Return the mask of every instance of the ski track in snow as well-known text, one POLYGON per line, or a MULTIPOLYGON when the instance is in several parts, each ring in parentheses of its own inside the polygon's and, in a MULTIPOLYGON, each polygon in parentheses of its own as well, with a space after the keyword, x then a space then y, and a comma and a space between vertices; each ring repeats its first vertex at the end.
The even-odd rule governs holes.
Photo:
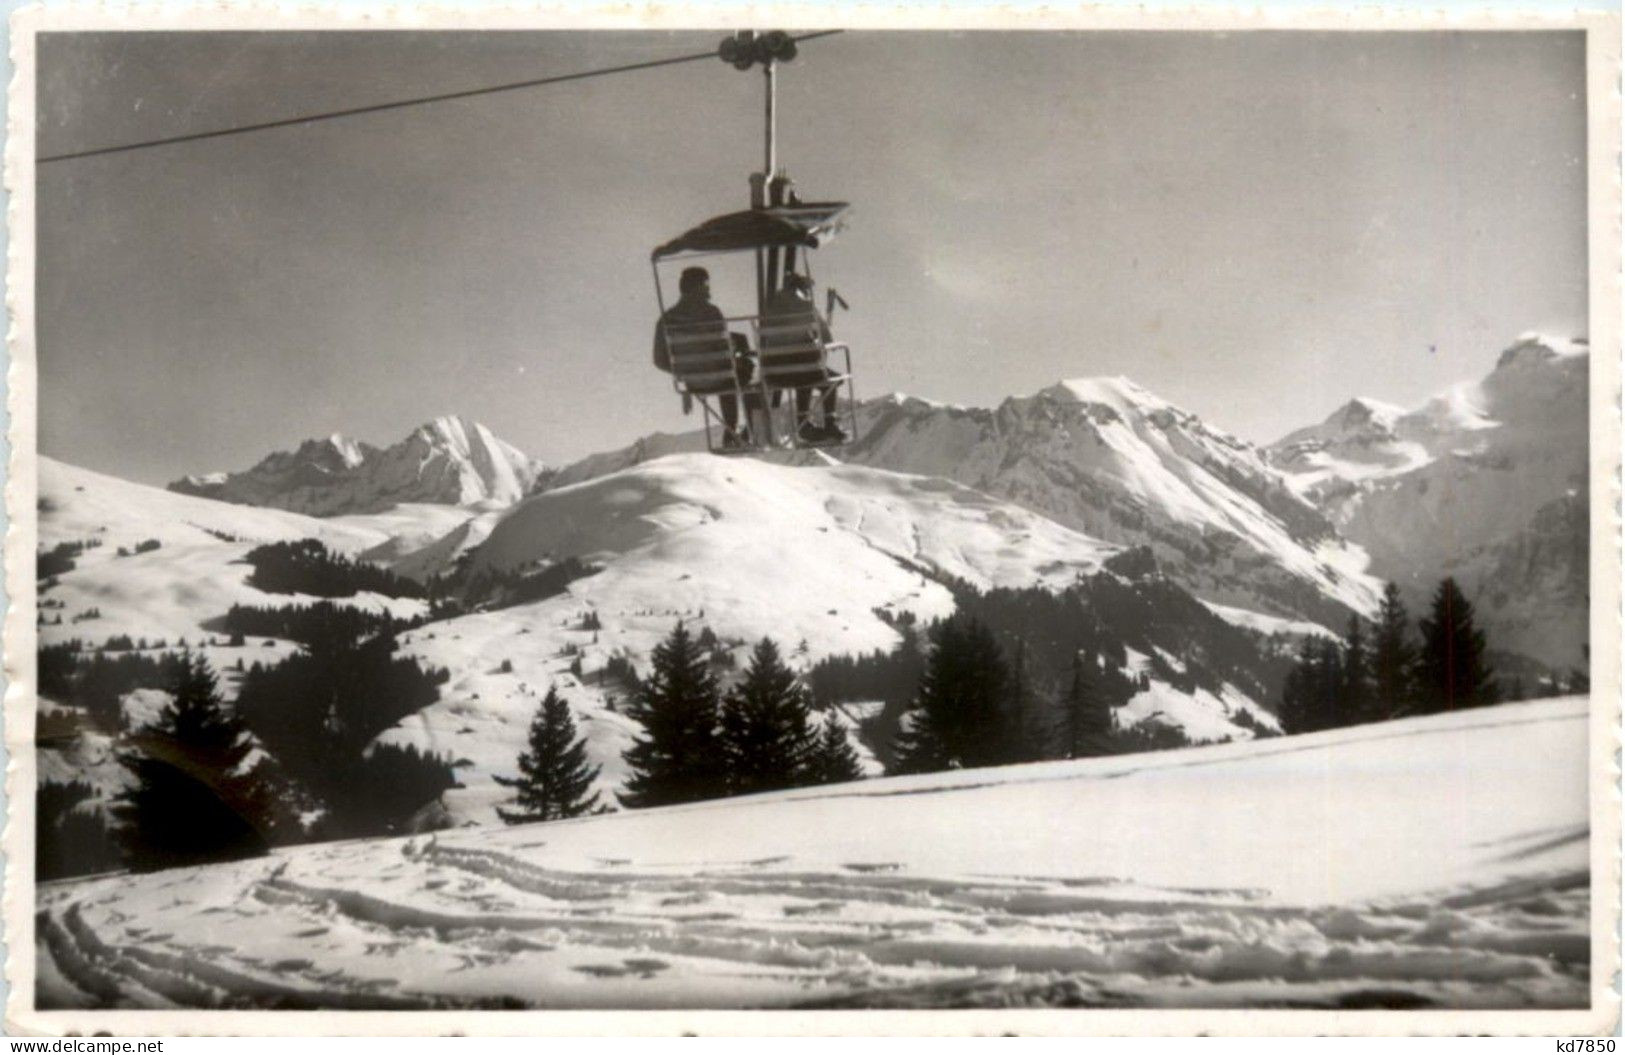
POLYGON ((38 1005, 43 1008, 642 1008, 1082 1006, 1417 1007, 1580 1007, 1589 1001, 1590 908, 1584 780, 1557 776, 1539 760, 1585 736, 1585 700, 1554 700, 1271 741, 1140 756, 927 775, 543 825, 292 848, 266 858, 202 868, 42 885, 37 905, 38 1005), (1372 808, 1358 817, 1324 789, 1346 785, 1372 808))
POLYGON ((787 861, 674 875, 651 871, 555 871, 457 839, 404 844, 397 868, 371 879, 262 862, 237 869, 227 896, 200 906, 183 891, 155 911, 132 918, 112 910, 95 886, 76 897, 47 895, 39 920, 42 1006, 350 1008, 752 1006, 900 1007, 1026 1004, 1074 1006, 1575 1006, 1587 999, 1589 880, 1585 872, 1555 872, 1452 898, 1399 900, 1339 908, 1301 908, 1264 903, 1264 891, 1152 889, 1110 878, 930 877, 887 870, 886 863, 854 862, 840 872, 785 870, 787 861), (252 950, 220 944, 219 927, 262 931, 252 950))

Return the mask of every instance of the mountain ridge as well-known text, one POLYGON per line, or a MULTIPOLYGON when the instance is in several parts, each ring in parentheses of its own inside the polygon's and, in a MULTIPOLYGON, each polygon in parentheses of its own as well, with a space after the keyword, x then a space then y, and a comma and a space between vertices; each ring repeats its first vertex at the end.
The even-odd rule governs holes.
MULTIPOLYGON (((1148 545, 1168 572, 1209 600, 1340 628, 1351 612, 1373 613, 1381 586, 1363 572, 1364 555, 1343 542, 1331 521, 1265 460, 1259 448, 1210 425, 1124 377, 1063 380, 1027 396, 1010 396, 993 408, 952 405, 895 392, 859 406, 858 439, 838 453, 846 463, 947 479, 1014 503, 1096 538, 1126 546, 1148 545)), ((668 454, 704 446, 697 433, 648 436, 617 450, 595 454, 537 479, 536 491, 565 486, 668 454)))
POLYGON ((1586 667, 1589 479, 1589 344, 1584 340, 1525 334, 1497 355, 1494 367, 1479 380, 1456 384, 1389 420, 1351 424, 1342 407, 1321 423, 1294 431, 1266 448, 1272 463, 1288 474, 1301 494, 1321 508, 1342 534, 1371 554, 1371 571, 1399 584, 1408 607, 1419 611, 1439 578, 1454 575, 1478 607, 1493 646, 1560 669, 1586 667))
MULTIPOLYGON (((1353 397, 1323 419, 1264 447, 1239 439, 1124 377, 1073 377, 987 407, 955 405, 895 392, 860 404, 858 439, 837 453, 845 463, 952 480, 1114 545, 1149 548, 1162 568, 1208 602, 1341 632, 1350 614, 1372 615, 1382 579, 1400 582, 1414 611, 1437 578, 1454 573, 1492 609, 1518 613, 1490 624, 1508 648, 1531 658, 1555 650, 1560 668, 1583 663, 1583 575, 1586 465, 1585 378, 1587 342, 1525 334, 1499 353, 1486 377, 1451 386, 1411 410, 1371 397, 1353 397), (1563 542, 1541 538, 1535 524, 1562 527, 1563 542), (1561 632, 1540 629, 1555 612, 1561 632)), ((368 555, 416 577, 440 571, 482 545, 502 511, 527 496, 573 486, 669 456, 704 450, 702 433, 655 433, 564 465, 543 467, 465 417, 443 417, 420 427, 395 447, 380 449, 337 434, 268 456, 246 473, 191 477, 170 485, 171 490, 326 516, 368 514, 432 502, 485 514, 407 541, 402 535, 368 555)), ((783 451, 746 459, 812 465, 808 456, 783 451)))
POLYGON ((275 451, 247 470, 186 476, 167 484, 167 488, 178 493, 321 516, 378 513, 405 502, 460 506, 507 505, 521 498, 547 467, 496 436, 488 427, 462 415, 445 415, 420 425, 399 442, 383 449, 335 433, 324 439, 305 439, 294 451, 275 451))

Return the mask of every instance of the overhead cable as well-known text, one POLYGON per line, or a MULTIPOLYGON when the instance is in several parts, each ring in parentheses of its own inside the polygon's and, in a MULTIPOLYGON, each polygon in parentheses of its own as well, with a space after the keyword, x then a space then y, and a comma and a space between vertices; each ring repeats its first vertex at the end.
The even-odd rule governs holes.
MULTIPOLYGON (((127 152, 156 147, 199 141, 429 104, 489 95, 590 78, 718 58, 714 50, 670 58, 597 69, 434 95, 317 113, 240 126, 78 151, 60 153, 37 158, 36 163, 41 164, 127 152)), ((842 30, 825 30, 792 37, 797 41, 806 41, 837 34, 842 30)))

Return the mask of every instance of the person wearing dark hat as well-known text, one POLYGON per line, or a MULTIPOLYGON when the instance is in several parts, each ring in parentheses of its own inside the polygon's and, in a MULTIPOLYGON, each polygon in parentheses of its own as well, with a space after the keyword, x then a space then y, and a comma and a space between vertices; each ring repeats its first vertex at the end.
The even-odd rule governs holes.
POLYGON ((763 310, 761 325, 762 367, 769 386, 774 388, 793 387, 798 437, 805 443, 843 442, 846 438, 837 421, 836 406, 839 388, 837 383, 820 384, 833 377, 825 364, 824 346, 833 339, 828 325, 818 314, 812 299, 812 280, 803 274, 791 272, 785 275, 783 287, 769 299, 763 310), (814 424, 809 412, 816 392, 821 408, 822 425, 814 424))
POLYGON ((691 395, 717 395, 725 430, 722 446, 732 449, 748 442, 739 429, 739 408, 735 385, 749 379, 736 377, 741 368, 749 370, 748 358, 741 362, 739 344, 749 345, 741 335, 729 334, 723 312, 710 300, 709 273, 704 267, 691 266, 682 271, 679 281, 680 299, 663 313, 655 329, 652 360, 656 368, 671 374, 674 370, 674 357, 682 367, 676 371, 683 385, 685 413, 689 408, 691 395))

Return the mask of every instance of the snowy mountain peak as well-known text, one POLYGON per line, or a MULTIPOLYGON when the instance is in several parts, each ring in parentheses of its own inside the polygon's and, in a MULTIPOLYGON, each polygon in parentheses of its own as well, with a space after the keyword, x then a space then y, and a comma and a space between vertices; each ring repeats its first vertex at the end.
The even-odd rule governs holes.
POLYGON ((324 439, 305 440, 294 452, 275 452, 245 472, 189 476, 169 484, 170 491, 321 516, 379 512, 404 502, 467 506, 508 505, 520 499, 544 467, 498 437, 487 427, 464 416, 446 415, 419 426, 397 445, 380 449, 336 433, 324 439))
POLYGON ((294 454, 294 458, 313 465, 318 465, 330 470, 339 470, 353 468, 361 463, 366 457, 366 446, 336 431, 325 439, 304 441, 294 454))
POLYGON ((1426 450, 1400 437, 1399 430, 1407 415, 1402 407, 1359 396, 1343 405, 1320 423, 1296 430, 1269 447, 1266 454, 1272 464, 1293 474, 1293 482, 1312 500, 1320 501, 1322 488, 1343 486, 1347 480, 1419 463, 1428 457, 1426 450))
POLYGON ((327 438, 304 440, 294 452, 275 452, 263 460, 261 465, 274 460, 276 464, 287 465, 300 464, 316 470, 330 472, 352 468, 365 458, 364 446, 339 433, 334 433, 327 438))
POLYGON ((1493 419, 1487 414, 1480 386, 1468 382, 1451 387, 1429 399, 1419 410, 1407 416, 1407 422, 1415 431, 1436 435, 1445 435, 1471 432, 1493 427, 1493 419))
POLYGON ((1061 381, 1039 392, 1037 398, 1084 404, 1104 405, 1122 414, 1130 416, 1171 407, 1168 403, 1126 377, 1109 377, 1078 378, 1061 381))
POLYGON ((1397 420, 1406 413, 1403 407, 1364 397, 1355 397, 1336 411, 1324 422, 1324 427, 1343 433, 1361 432, 1375 429, 1391 432, 1397 420))
POLYGON ((1031 395, 1007 398, 996 408, 946 408, 919 401, 876 401, 860 409, 859 439, 841 453, 850 463, 947 478, 1019 504, 1085 533, 1123 546, 1148 546, 1165 569, 1206 599, 1341 625, 1349 612, 1373 609, 1379 587, 1359 571, 1364 557, 1343 547, 1330 522, 1292 489, 1255 446, 1211 426, 1124 377, 1086 377, 1061 381, 1031 395))
MULTIPOLYGON (((1487 430, 1504 429, 1509 423, 1533 419, 1544 428, 1557 425, 1552 405, 1583 409, 1582 393, 1589 361, 1586 338, 1564 339, 1528 332, 1499 354, 1494 369, 1480 380, 1457 383, 1431 397, 1414 411, 1364 396, 1347 402, 1321 423, 1292 432, 1267 448, 1273 463, 1297 475, 1299 482, 1319 483, 1328 471, 1347 480, 1370 477, 1375 466, 1384 475, 1415 468, 1438 456, 1481 443, 1487 430)), ((1583 413, 1577 420, 1584 427, 1583 413)))
POLYGON ((421 463, 420 476, 439 478, 435 490, 450 504, 465 505, 481 503, 510 504, 522 498, 541 468, 521 452, 498 438, 489 428, 466 417, 450 415, 439 417, 415 430, 405 443, 416 454, 423 455, 415 448, 426 447, 429 453, 421 463))
POLYGON ((1521 335, 1513 345, 1501 353, 1496 365, 1496 370, 1511 369, 1537 369, 1554 360, 1586 355, 1589 351, 1589 339, 1581 337, 1567 339, 1531 332, 1521 335))
POLYGON ((476 447, 491 443, 495 438, 488 428, 476 421, 461 415, 443 415, 420 426, 413 432, 435 446, 466 456, 471 455, 476 447))
POLYGON ((943 409, 947 408, 964 409, 958 405, 946 403, 897 391, 870 401, 869 405, 877 407, 892 407, 899 408, 912 407, 924 409, 943 409))
POLYGON ((1525 333, 1496 357, 1494 368, 1478 380, 1455 384, 1409 412, 1365 415, 1353 402, 1319 425, 1298 430, 1267 449, 1271 461, 1353 541, 1370 553, 1372 572, 1399 583, 1414 609, 1439 577, 1451 573, 1467 588, 1487 623, 1493 647, 1559 667, 1583 664, 1585 633, 1587 426, 1589 351, 1585 338, 1564 339, 1525 333))

